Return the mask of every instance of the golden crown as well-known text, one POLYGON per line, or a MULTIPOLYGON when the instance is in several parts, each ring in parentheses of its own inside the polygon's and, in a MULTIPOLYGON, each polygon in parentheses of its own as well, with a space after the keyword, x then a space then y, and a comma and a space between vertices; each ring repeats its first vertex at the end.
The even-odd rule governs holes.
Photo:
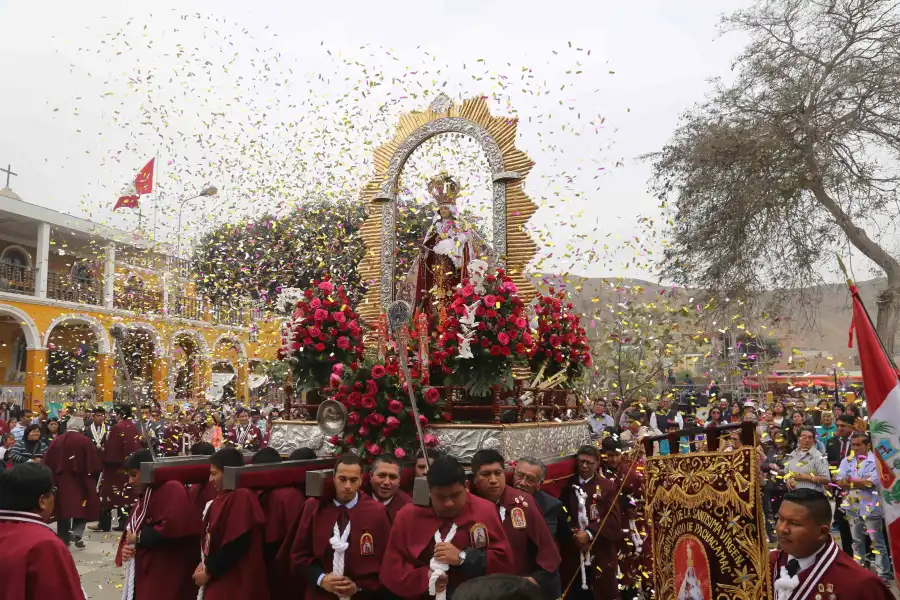
POLYGON ((454 205, 459 196, 460 186, 456 180, 446 172, 442 172, 429 181, 428 190, 438 205, 454 205))

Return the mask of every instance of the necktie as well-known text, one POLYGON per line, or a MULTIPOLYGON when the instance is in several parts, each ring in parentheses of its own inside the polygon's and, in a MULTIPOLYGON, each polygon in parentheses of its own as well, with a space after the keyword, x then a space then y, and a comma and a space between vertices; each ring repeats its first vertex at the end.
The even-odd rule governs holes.
POLYGON ((798 574, 800 570, 800 562, 796 559, 792 558, 786 563, 787 571, 790 578, 798 574))
POLYGON ((842 461, 846 456, 848 443, 847 445, 847 439, 842 439, 841 446, 841 457, 842 461))
POLYGON ((338 517, 337 522, 339 527, 342 532, 350 521, 349 510, 346 506, 342 505, 339 509, 338 517))

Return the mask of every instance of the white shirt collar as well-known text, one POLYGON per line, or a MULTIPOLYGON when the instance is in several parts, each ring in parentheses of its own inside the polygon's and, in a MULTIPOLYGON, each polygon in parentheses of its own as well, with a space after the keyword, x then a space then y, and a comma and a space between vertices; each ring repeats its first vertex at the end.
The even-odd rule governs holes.
POLYGON ((799 558, 788 555, 788 560, 796 559, 800 565, 800 572, 804 571, 813 565, 819 555, 828 545, 828 540, 819 549, 810 555, 803 558, 799 558))
POLYGON ((590 478, 586 479, 583 479, 579 474, 579 481, 580 485, 583 485, 590 482, 594 478, 593 474, 590 478))
POLYGON ((359 494, 357 493, 351 501, 345 504, 340 503, 337 499, 332 500, 337 507, 344 507, 348 509, 354 508, 357 504, 359 500, 359 494))
POLYGON ((388 499, 383 501, 380 502, 385 506, 389 505, 394 498, 394 496, 393 496, 388 499))

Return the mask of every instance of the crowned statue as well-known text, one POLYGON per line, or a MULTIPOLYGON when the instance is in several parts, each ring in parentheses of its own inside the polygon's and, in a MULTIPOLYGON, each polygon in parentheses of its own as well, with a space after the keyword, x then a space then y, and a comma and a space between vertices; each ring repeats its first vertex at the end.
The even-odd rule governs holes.
POLYGON ((460 184, 446 172, 442 172, 429 182, 428 190, 433 200, 434 220, 421 244, 419 253, 398 293, 399 298, 406 300, 418 311, 427 315, 432 323, 440 327, 446 315, 446 310, 452 301, 454 290, 466 275, 472 261, 493 262, 493 250, 487 242, 470 223, 461 217, 456 203, 460 194, 460 184))

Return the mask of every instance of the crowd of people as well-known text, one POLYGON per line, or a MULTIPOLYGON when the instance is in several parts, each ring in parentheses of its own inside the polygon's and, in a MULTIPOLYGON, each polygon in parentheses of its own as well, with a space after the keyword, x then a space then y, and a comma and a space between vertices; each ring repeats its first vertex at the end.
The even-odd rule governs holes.
MULTIPOLYGON (((25 421, 21 436, 8 451, 10 468, 0 472, 0 563, 9 589, 29 590, 13 598, 84 598, 67 546, 83 547, 85 524, 96 519, 98 530, 111 531, 115 511, 121 536, 115 562, 123 569, 123 600, 157 598, 217 600, 283 598, 465 598, 466 582, 488 576, 514 576, 530 585, 531 598, 588 600, 650 598, 653 584, 652 553, 642 515, 644 436, 696 425, 696 412, 662 402, 652 406, 635 403, 622 419, 613 419, 606 401, 597 399, 588 422, 596 441, 577 449, 574 474, 564 481, 548 480, 547 465, 536 457, 507 457, 486 448, 473 455, 470 474, 452 457, 436 453, 416 458, 415 475, 427 478, 429 503, 412 503, 410 487, 403 489, 403 464, 393 455, 380 455, 368 467, 354 454, 336 457, 333 478, 322 497, 306 498, 303 490, 289 486, 272 490, 224 489, 225 467, 243 467, 248 450, 254 464, 281 463, 279 452, 267 447, 268 420, 248 409, 235 409, 231 423, 201 413, 180 411, 164 417, 151 405, 138 420, 127 405, 110 414, 98 407, 89 416, 64 414, 53 437, 46 415, 23 413, 13 427, 25 421), (173 480, 151 488, 140 482, 141 464, 155 460, 151 448, 160 453, 209 455, 209 483, 185 485, 173 480), (56 520, 56 536, 45 535, 51 520, 56 520)), ((763 492, 772 534, 780 549, 771 556, 778 583, 786 587, 808 568, 853 579, 857 598, 886 600, 892 571, 880 524, 884 523, 877 497, 878 473, 869 440, 853 410, 820 403, 808 408, 783 399, 770 408, 743 405, 740 420, 757 420, 763 492), (840 537, 846 553, 838 556, 831 530, 841 531, 840 514, 849 533, 840 537), (869 552, 875 574, 864 568, 869 552)), ((703 436, 691 435, 675 445, 658 439, 653 450, 662 454, 703 450, 703 436)), ((707 412, 713 425, 735 410, 716 404, 707 412)), ((316 453, 304 448, 288 457, 295 460, 314 458, 316 453)), ((732 436, 726 446, 738 449, 741 438, 732 436)))

